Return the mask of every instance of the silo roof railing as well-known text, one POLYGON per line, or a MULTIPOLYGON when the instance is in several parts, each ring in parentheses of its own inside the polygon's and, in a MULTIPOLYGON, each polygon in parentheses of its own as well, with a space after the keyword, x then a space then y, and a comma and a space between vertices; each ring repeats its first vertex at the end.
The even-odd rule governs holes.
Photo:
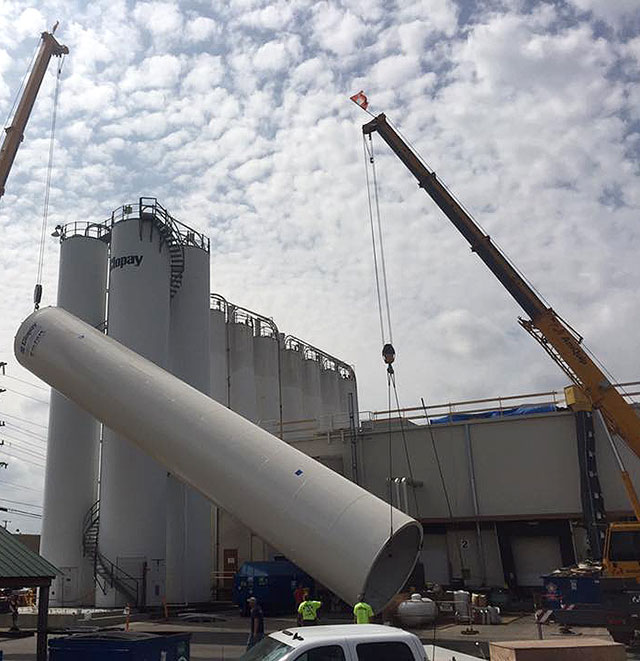
POLYGON ((124 204, 113 211, 108 222, 112 225, 123 220, 141 218, 148 214, 167 224, 171 229, 177 240, 184 246, 192 246, 210 252, 210 239, 202 233, 176 219, 153 197, 140 197, 137 203, 124 204))
POLYGON ((340 377, 348 379, 355 379, 355 371, 352 366, 317 348, 305 341, 289 334, 285 339, 285 348, 298 350, 303 353, 304 358, 318 361, 324 369, 329 370, 336 371, 340 377))
POLYGON ((252 327, 256 336, 272 337, 279 341, 279 332, 276 324, 272 319, 228 301, 222 295, 215 293, 210 293, 210 309, 224 312, 226 323, 242 323, 252 327))
POLYGON ((79 221, 74 221, 61 225, 57 225, 52 236, 59 237, 61 242, 71 237, 80 236, 89 237, 108 241, 110 237, 111 227, 108 221, 101 222, 79 221))

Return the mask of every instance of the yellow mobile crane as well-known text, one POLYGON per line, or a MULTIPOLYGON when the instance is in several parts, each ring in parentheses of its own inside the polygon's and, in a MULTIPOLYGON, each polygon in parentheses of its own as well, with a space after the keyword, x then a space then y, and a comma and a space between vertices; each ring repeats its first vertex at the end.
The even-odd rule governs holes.
MULTIPOLYGON (((472 251, 477 254, 530 318, 518 318, 519 323, 548 353, 575 385, 566 389, 567 403, 580 405, 584 401, 601 414, 608 431, 621 437, 632 451, 640 458, 640 418, 581 345, 583 339, 562 320, 552 308, 548 307, 447 189, 425 165, 388 122, 384 113, 362 126, 363 134, 370 137, 376 131, 415 177, 420 185, 470 244, 472 251)), ((630 478, 618 456, 614 443, 610 439, 618 461, 624 484, 637 521, 626 523, 612 523, 607 527, 602 564, 604 577, 614 579, 613 592, 618 596, 632 583, 637 589, 640 582, 640 503, 630 478)), ((625 606, 616 621, 626 629, 615 633, 620 639, 626 639, 629 629, 640 629, 640 606, 640 591, 629 593, 629 604, 637 614, 631 616, 630 623, 622 623, 623 615, 630 610, 625 606)))
POLYGON ((10 126, 5 129, 6 133, 0 151, 0 198, 4 195, 6 181, 16 156, 19 147, 24 137, 24 132, 37 95, 51 58, 55 56, 59 57, 68 54, 68 48, 57 41, 53 35, 57 26, 57 22, 51 33, 43 32, 41 36, 42 40, 37 56, 14 115, 10 126))

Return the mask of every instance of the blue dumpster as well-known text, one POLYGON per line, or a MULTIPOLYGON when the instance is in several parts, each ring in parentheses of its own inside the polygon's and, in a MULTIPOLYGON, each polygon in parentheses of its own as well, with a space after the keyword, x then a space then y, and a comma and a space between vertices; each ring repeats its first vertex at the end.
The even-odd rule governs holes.
POLYGON ((190 657, 190 633, 153 634, 140 632, 107 631, 109 632, 84 633, 51 639, 48 644, 50 661, 77 661, 89 659, 93 661, 106 661, 114 659, 118 661, 188 661, 190 657))

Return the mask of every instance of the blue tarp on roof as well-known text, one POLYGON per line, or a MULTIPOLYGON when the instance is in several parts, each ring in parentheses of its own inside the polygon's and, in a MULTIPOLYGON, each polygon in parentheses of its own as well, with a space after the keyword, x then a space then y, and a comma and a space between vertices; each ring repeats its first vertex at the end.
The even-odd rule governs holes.
POLYGON ((521 406, 508 409, 502 409, 477 413, 455 413, 431 419, 429 424, 441 424, 478 419, 509 417, 554 412, 561 410, 553 404, 543 404, 535 406, 521 406))

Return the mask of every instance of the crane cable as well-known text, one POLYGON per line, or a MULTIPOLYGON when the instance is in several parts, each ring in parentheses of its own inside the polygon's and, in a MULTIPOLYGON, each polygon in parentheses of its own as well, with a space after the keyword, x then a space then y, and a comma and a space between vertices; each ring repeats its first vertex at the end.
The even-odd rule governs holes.
POLYGON ((42 280, 47 223, 48 217, 51 183, 52 177, 55 134, 60 85, 62 70, 66 56, 62 55, 57 70, 56 81, 52 113, 47 171, 43 209, 37 273, 33 297, 34 309, 38 311, 42 296, 42 280))
MULTIPOLYGON (((383 361, 387 366, 388 416, 388 496, 390 508, 390 531, 393 536, 393 493, 392 488, 393 474, 392 432, 391 425, 392 401, 391 395, 393 390, 397 410, 400 410, 399 399, 393 363, 395 359, 395 350, 393 346, 393 339, 388 282, 386 267, 375 158, 371 134, 369 134, 369 142, 363 134, 363 149, 373 256, 375 281, 382 348, 383 361), (369 175, 369 164, 372 172, 371 181, 369 175)), ((399 416, 401 433, 416 513, 419 518, 419 507, 403 419, 399 416)))
POLYGON ((14 112, 19 100, 27 78, 32 68, 39 49, 39 42, 37 42, 32 54, 31 60, 25 72, 8 113, 3 126, 4 130, 10 128, 10 120, 12 119, 14 112))

